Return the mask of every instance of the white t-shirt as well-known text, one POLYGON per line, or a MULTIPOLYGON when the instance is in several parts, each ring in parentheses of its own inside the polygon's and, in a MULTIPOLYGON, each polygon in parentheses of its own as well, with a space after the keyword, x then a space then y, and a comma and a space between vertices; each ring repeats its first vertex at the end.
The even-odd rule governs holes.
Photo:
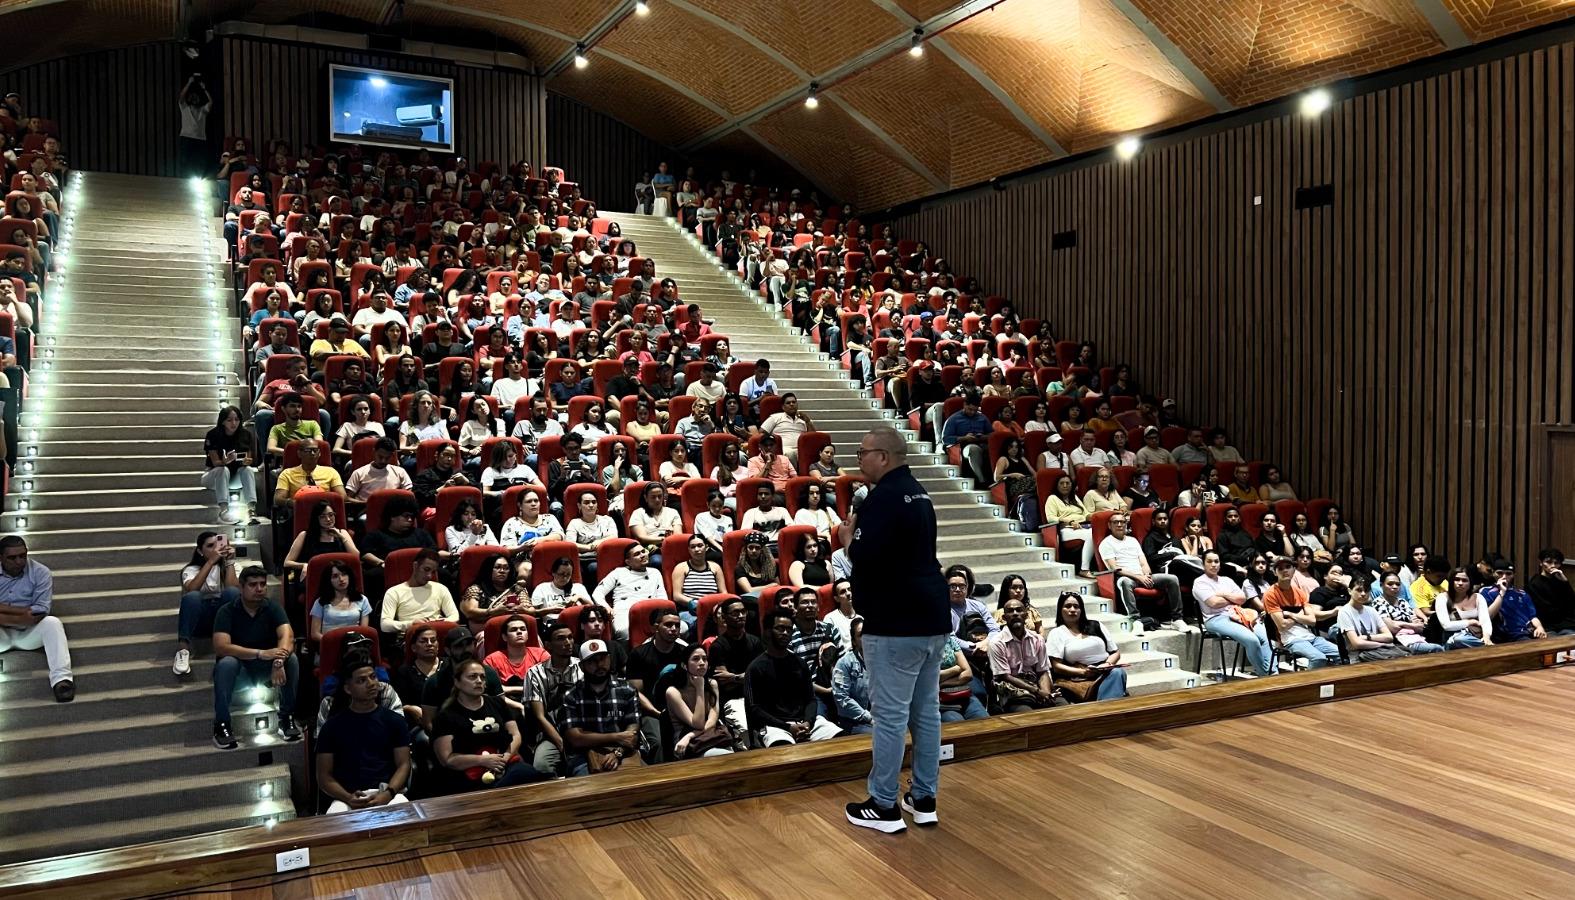
POLYGON ((505 376, 494 381, 491 391, 492 396, 499 400, 500 405, 506 409, 511 409, 516 401, 522 397, 530 396, 539 392, 539 383, 527 378, 512 379, 505 376))
POLYGON ((1369 636, 1383 630, 1382 619, 1370 605, 1363 608, 1359 612, 1348 603, 1339 607, 1336 620, 1339 628, 1343 631, 1353 633, 1363 637, 1369 636))
POLYGON ((590 596, 583 584, 572 582, 566 589, 560 590, 550 580, 540 584, 532 591, 530 599, 534 607, 539 608, 571 605, 576 602, 591 603, 590 596))
POLYGON ((712 539, 719 545, 727 533, 733 529, 733 521, 725 514, 719 517, 712 516, 708 509, 696 514, 693 523, 693 533, 712 539))
POLYGON ((563 530, 553 515, 549 513, 539 513, 536 523, 532 524, 517 516, 504 523, 500 542, 506 546, 514 546, 533 539, 551 539, 563 534, 563 530))
POLYGON ((664 538, 671 535, 680 533, 682 529, 681 517, 677 511, 669 507, 665 507, 654 517, 642 506, 631 512, 627 523, 632 537, 635 527, 643 527, 650 536, 664 538))
MULTIPOLYGON (((222 562, 212 566, 198 592, 205 597, 217 597, 224 591, 223 579, 227 566, 222 562)), ((201 567, 197 565, 187 565, 181 572, 181 581, 183 585, 197 574, 201 567)))
POLYGON ((1075 636, 1064 626, 1057 626, 1044 636, 1047 656, 1072 665, 1088 665, 1103 662, 1115 648, 1108 636, 1097 637, 1089 635, 1075 636))
POLYGON ((1099 545, 1100 556, 1107 568, 1129 572, 1142 572, 1145 559, 1140 543, 1130 535, 1121 540, 1112 535, 1107 535, 1099 545))

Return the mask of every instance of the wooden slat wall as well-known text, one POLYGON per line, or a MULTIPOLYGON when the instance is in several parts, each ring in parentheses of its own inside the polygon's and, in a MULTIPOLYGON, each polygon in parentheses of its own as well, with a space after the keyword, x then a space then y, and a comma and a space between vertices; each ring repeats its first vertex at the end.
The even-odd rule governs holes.
POLYGON ((0 90, 21 92, 27 111, 60 122, 64 152, 73 167, 88 170, 147 175, 174 176, 177 172, 177 141, 181 124, 176 102, 181 85, 181 60, 176 43, 156 43, 92 53, 30 65, 0 74, 0 90))
POLYGON ((1144 387, 1177 398, 1186 417, 1224 426, 1245 455, 1281 464, 1300 495, 1337 497, 1364 543, 1397 552, 1419 539, 1457 559, 1495 549, 1526 565, 1540 544, 1541 423, 1571 423, 1575 412, 1575 46, 1563 43, 1346 99, 1317 121, 1289 115, 1148 149, 1129 164, 1112 161, 1010 186, 1004 192, 940 202, 898 219, 898 233, 927 241, 960 272, 978 276, 987 291, 1009 295, 1025 315, 1048 315, 1059 337, 1095 340, 1105 361, 1130 361, 1144 387), (1332 207, 1294 211, 1294 189, 1326 182, 1335 186, 1332 207), (1050 234, 1076 228, 1077 248, 1049 253, 1050 234))
POLYGON ((597 203, 598 209, 627 212, 634 209, 634 186, 643 174, 653 172, 657 163, 666 159, 671 170, 680 163, 678 153, 619 121, 563 96, 548 92, 546 100, 547 130, 547 163, 564 169, 567 178, 581 185, 583 194, 597 203))
POLYGON ((386 69, 455 79, 455 149, 473 164, 491 160, 506 165, 519 159, 539 161, 544 152, 546 128, 541 79, 528 73, 499 69, 481 69, 436 60, 227 36, 223 44, 224 134, 248 137, 259 149, 278 138, 295 148, 324 141, 327 131, 327 66, 332 63, 386 69))

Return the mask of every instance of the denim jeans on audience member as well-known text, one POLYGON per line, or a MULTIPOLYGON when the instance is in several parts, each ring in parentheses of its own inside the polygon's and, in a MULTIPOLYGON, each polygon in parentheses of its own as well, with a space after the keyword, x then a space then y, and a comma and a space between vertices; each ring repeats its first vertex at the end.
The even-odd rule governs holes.
POLYGON ((1457 632, 1450 637, 1446 644, 1448 649, 1474 648, 1486 646, 1481 638, 1467 630, 1457 632))
POLYGON ((947 636, 896 636, 864 634, 863 650, 869 677, 873 721, 872 766, 867 781, 868 794, 882 807, 895 807, 898 797, 898 782, 904 755, 904 735, 911 731, 913 747, 912 784, 911 793, 917 798, 937 796, 939 775, 940 723, 938 683, 947 636))
POLYGON ((178 638, 182 641, 188 641, 197 636, 207 637, 211 635, 216 612, 223 606, 239 598, 241 593, 238 588, 226 587, 218 596, 206 597, 201 593, 196 591, 184 593, 181 598, 178 622, 178 638))
MULTIPOLYGON (((273 661, 265 659, 259 660, 242 660, 230 655, 217 660, 214 669, 215 722, 230 724, 230 711, 232 696, 238 681, 245 683, 241 686, 270 686, 273 661)), ((298 674, 298 658, 292 654, 284 659, 285 683, 278 690, 278 713, 281 721, 291 714, 295 703, 298 674)))
POLYGON ((1446 649, 1443 645, 1424 641, 1415 643, 1403 648, 1413 655, 1442 652, 1446 649))
POLYGON ((1321 637, 1314 636, 1283 644, 1283 649, 1290 655, 1307 660, 1310 668, 1319 668, 1339 661, 1339 650, 1333 643, 1321 637))
POLYGON ((203 486, 212 492, 215 505, 229 507, 231 490, 238 491, 248 507, 254 506, 257 500, 256 483, 257 471, 254 467, 240 466, 232 474, 226 466, 217 466, 205 471, 201 479, 203 486))
POLYGON ((967 702, 960 711, 954 707, 942 707, 941 712, 941 721, 944 723, 984 718, 988 717, 988 711, 976 696, 970 694, 967 702))
MULTIPOLYGON (((1227 615, 1216 615, 1205 620, 1203 627, 1206 632, 1224 637, 1236 643, 1243 648, 1256 674, 1263 676, 1271 673, 1272 650, 1261 617, 1252 630, 1247 628, 1227 615)), ((1221 669, 1225 669, 1223 655, 1228 650, 1221 646, 1221 669)))
POLYGON ((1123 668, 1115 668, 1110 671, 1100 682, 1096 690, 1095 699, 1099 701, 1117 699, 1127 696, 1127 670, 1123 668))

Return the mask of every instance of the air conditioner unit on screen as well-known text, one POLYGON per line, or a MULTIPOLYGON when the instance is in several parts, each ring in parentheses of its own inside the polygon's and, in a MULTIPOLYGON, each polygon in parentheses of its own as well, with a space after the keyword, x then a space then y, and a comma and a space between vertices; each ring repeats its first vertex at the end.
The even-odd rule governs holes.
POLYGON ((396 118, 398 124, 412 126, 425 126, 435 124, 442 120, 441 107, 431 104, 422 104, 395 108, 396 118))

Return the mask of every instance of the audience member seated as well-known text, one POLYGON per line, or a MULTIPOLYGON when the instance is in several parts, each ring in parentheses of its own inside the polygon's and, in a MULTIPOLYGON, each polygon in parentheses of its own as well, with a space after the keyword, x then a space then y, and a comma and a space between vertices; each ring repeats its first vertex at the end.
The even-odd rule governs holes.
POLYGON ((1549 634, 1575 634, 1575 593, 1564 570, 1565 557, 1561 550, 1554 548, 1543 548, 1538 555, 1540 572, 1529 580, 1527 590, 1537 610, 1537 617, 1549 634))
POLYGON ((1004 627, 989 636, 988 655, 993 680, 991 709, 1004 713, 1018 712, 1068 704, 1052 683, 1044 639, 1028 627, 1028 602, 1016 597, 1004 599, 1001 609, 1004 627))
MULTIPOLYGON (((1260 501, 1266 503, 1274 503, 1284 500, 1298 500, 1296 492, 1283 478, 1278 467, 1271 465, 1264 467, 1263 482, 1259 487, 1257 496, 1260 501)), ((1238 471, 1243 467, 1237 466, 1238 471)))
POLYGON ((379 681, 370 654, 358 653, 343 657, 327 717, 316 734, 316 772, 319 789, 331 802, 326 812, 333 813, 404 803, 412 771, 409 729, 403 714, 386 708, 380 701, 386 685, 379 681))
POLYGON ((1192 584, 1193 595, 1200 607, 1203 631, 1230 639, 1242 648, 1254 672, 1261 677, 1272 673, 1273 652, 1260 612, 1249 605, 1246 593, 1233 579, 1223 573, 1221 555, 1215 550, 1206 550, 1202 555, 1204 571, 1192 584))
POLYGON ((782 395, 782 409, 765 418, 760 427, 762 432, 776 438, 780 443, 782 454, 795 464, 798 462, 797 446, 799 439, 804 433, 817 430, 812 419, 801 411, 797 395, 791 391, 782 395))
POLYGON ((1509 643, 1530 639, 1539 639, 1547 636, 1547 631, 1538 617, 1538 609, 1527 592, 1514 586, 1514 565, 1506 559, 1500 558, 1494 561, 1495 582, 1481 591, 1482 598, 1488 602, 1491 615, 1498 621, 1494 634, 1494 640, 1499 643, 1509 643))
POLYGON ((766 747, 829 739, 840 734, 842 730, 818 713, 818 704, 811 673, 799 656, 792 652, 792 642, 796 627, 794 613, 778 608, 769 613, 765 618, 766 633, 764 653, 752 662, 746 672, 745 699, 749 725, 755 729, 757 742, 766 747))
POLYGON ((445 659, 436 627, 430 623, 421 623, 411 628, 407 634, 407 645, 410 649, 403 664, 392 674, 392 683, 400 699, 403 713, 411 731, 413 741, 427 740, 422 703, 427 680, 444 665, 445 659))
POLYGON ((239 580, 234 565, 235 549, 225 534, 209 531, 199 533, 191 560, 181 571, 182 594, 180 601, 178 624, 178 647, 174 658, 173 673, 178 676, 191 674, 191 641, 194 637, 211 635, 217 611, 240 596, 239 580))
POLYGON ((298 660, 294 653, 294 634, 283 609, 267 597, 267 572, 260 566, 252 565, 240 572, 240 598, 218 610, 214 623, 213 647, 216 661, 214 671, 214 743, 220 750, 234 750, 238 745, 231 728, 231 700, 237 685, 270 685, 277 690, 278 736, 286 742, 300 741, 301 733, 293 718, 298 672, 298 660))
POLYGON ((50 614, 53 600, 52 572, 43 564, 28 558, 28 546, 20 535, 8 535, 0 539, 0 654, 10 650, 44 650, 52 692, 57 702, 69 702, 76 696, 70 655, 63 626, 58 618, 50 614))
POLYGON ((972 475, 976 489, 987 487, 992 481, 987 451, 987 445, 992 426, 989 420, 979 409, 980 399, 978 392, 970 389, 963 393, 963 407, 946 419, 942 429, 941 441, 942 449, 947 450, 957 447, 965 465, 972 475))
POLYGON ((290 502, 299 491, 308 488, 330 492, 345 497, 344 484, 338 472, 330 466, 320 464, 320 446, 314 438, 298 443, 299 464, 281 470, 277 478, 273 500, 275 515, 286 521, 290 518, 292 507, 290 502))
POLYGON ((629 631, 629 611, 632 604, 645 599, 668 599, 666 587, 663 583, 659 569, 650 566, 650 553, 643 544, 635 543, 625 549, 623 566, 602 575, 592 596, 595 603, 612 609, 615 637, 627 639, 629 631))
POLYGON ((581 681, 580 661, 575 657, 575 631, 567 622, 555 621, 547 626, 544 643, 548 655, 546 660, 532 667, 526 675, 524 697, 535 737, 535 743, 531 750, 533 766, 544 775, 562 776, 567 744, 562 729, 562 708, 565 694, 581 681))
POLYGON ((501 625, 503 647, 480 646, 481 652, 486 652, 483 663, 496 673, 505 697, 524 709, 525 681, 530 669, 549 658, 547 652, 538 646, 530 645, 532 625, 525 615, 513 614, 501 625))
POLYGON ((696 645, 687 648, 682 661, 661 677, 657 685, 660 698, 659 705, 666 711, 666 730, 671 736, 671 742, 664 741, 663 751, 666 758, 678 760, 692 758, 727 755, 733 752, 734 736, 720 713, 721 702, 718 682, 708 675, 709 655, 704 646, 696 645))
POLYGON ((1111 638, 1104 634, 1098 622, 1087 618, 1081 594, 1069 591, 1062 594, 1057 607, 1056 624, 1044 637, 1046 653, 1055 683, 1063 696, 1074 701, 1118 699, 1126 695, 1126 670, 1120 664, 1121 653, 1111 638))
POLYGON ((1281 556, 1272 563, 1277 582, 1264 593, 1263 601, 1266 614, 1273 618, 1282 649, 1291 656, 1307 660, 1310 668, 1316 668, 1340 662, 1340 654, 1336 646, 1314 632, 1325 612, 1311 603, 1306 592, 1295 585, 1292 578, 1295 568, 1293 560, 1281 556))
POLYGON ((581 776, 643 765, 641 754, 641 708, 639 694, 628 682, 613 675, 611 654, 606 640, 592 639, 584 642, 579 651, 581 671, 581 680, 567 690, 561 709, 561 729, 567 749, 564 765, 572 776, 581 776))
POLYGON ((699 600, 706 596, 723 593, 725 581, 720 564, 708 558, 709 545, 700 534, 691 534, 686 544, 689 556, 674 565, 671 580, 671 595, 688 627, 693 627, 699 600))
MULTIPOLYGON (((1192 464, 1207 466, 1213 461, 1205 441, 1204 431, 1199 428, 1192 428, 1188 430, 1186 443, 1170 452, 1172 460, 1178 466, 1192 464)), ((1238 471, 1243 471, 1242 467, 1238 467, 1238 471)), ((1252 499, 1256 499, 1255 492, 1252 499)))
POLYGON ((788 459, 778 453, 778 442, 774 436, 762 434, 758 442, 758 454, 747 461, 745 477, 769 479, 776 494, 780 496, 785 496, 789 480, 797 475, 797 471, 788 459))
POLYGON ((1127 615, 1141 615, 1182 630, 1186 627, 1179 614, 1182 608, 1179 579, 1174 575, 1152 572, 1139 542, 1127 533, 1128 519, 1124 512, 1116 512, 1107 520, 1110 532, 1099 545, 1099 556, 1115 575, 1115 586, 1127 615), (1156 588, 1162 592, 1162 599, 1139 597, 1136 592, 1137 587, 1156 588))
POLYGON ((429 621, 459 621, 459 614, 453 598, 447 587, 438 581, 439 557, 435 550, 423 549, 415 557, 409 578, 406 582, 388 587, 383 597, 381 613, 381 630, 386 633, 402 636, 413 623, 429 621))
POLYGON ((1339 608, 1336 620, 1340 637, 1344 641, 1349 659, 1358 662, 1371 662, 1405 657, 1409 654, 1398 642, 1397 636, 1389 629, 1382 616, 1370 605, 1369 582, 1365 577, 1358 576, 1351 580, 1348 602, 1339 608))
POLYGON ((417 502, 423 510, 430 510, 435 507, 437 494, 443 487, 460 486, 473 486, 471 479, 460 470, 458 464, 459 454, 455 445, 451 443, 440 446, 437 450, 430 466, 414 475, 413 489, 417 502))
POLYGON ((248 510, 248 516, 255 516, 257 503, 256 462, 250 434, 242 427, 242 418, 238 407, 226 406, 220 410, 216 426, 205 435, 204 448, 206 469, 202 479, 203 486, 212 492, 220 523, 228 525, 237 524, 241 519, 232 510, 231 491, 238 491, 248 510))
POLYGON ((870 734, 873 730, 869 676, 863 659, 862 640, 863 618, 854 618, 851 623, 850 652, 843 653, 836 663, 831 678, 831 692, 839 722, 846 734, 870 734))
POLYGON ((320 579, 318 593, 309 611, 309 638, 315 644, 320 644, 325 633, 343 627, 369 625, 373 611, 370 601, 356 589, 353 572, 348 564, 338 561, 330 563, 320 579))
POLYGON ((474 658, 466 658, 454 665, 452 691, 433 716, 432 741, 439 767, 434 793, 451 794, 539 781, 548 776, 520 760, 521 735, 516 717, 498 697, 488 693, 488 668, 474 658))
POLYGON ((313 505, 310 520, 296 535, 288 550, 282 565, 287 575, 303 578, 311 560, 317 556, 325 554, 350 553, 359 557, 360 553, 349 531, 340 526, 336 509, 331 501, 323 499, 313 505))

